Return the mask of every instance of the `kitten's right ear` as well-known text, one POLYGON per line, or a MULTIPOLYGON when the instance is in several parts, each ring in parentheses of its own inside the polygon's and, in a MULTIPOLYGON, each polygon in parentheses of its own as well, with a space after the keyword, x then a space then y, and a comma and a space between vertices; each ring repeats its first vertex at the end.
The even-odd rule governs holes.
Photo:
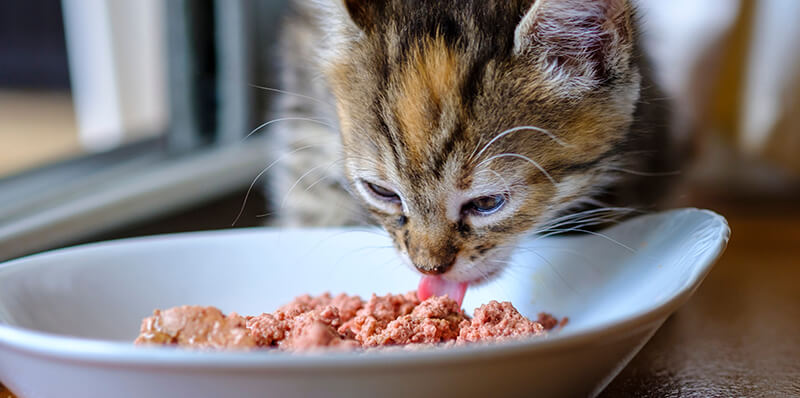
POLYGON ((370 32, 374 30, 381 16, 384 6, 383 1, 377 0, 344 0, 344 5, 350 17, 357 26, 366 32, 370 32))
POLYGON ((606 79, 625 68, 631 58, 634 39, 632 23, 634 10, 631 0, 535 0, 533 4, 517 27, 515 33, 514 50, 516 54, 535 57, 555 74, 565 73, 573 77, 590 81, 601 81, 606 79))

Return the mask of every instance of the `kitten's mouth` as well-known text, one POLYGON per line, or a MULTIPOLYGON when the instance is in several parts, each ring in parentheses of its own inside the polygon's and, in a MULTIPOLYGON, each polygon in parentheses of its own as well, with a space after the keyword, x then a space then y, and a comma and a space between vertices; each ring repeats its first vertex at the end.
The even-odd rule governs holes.
MULTIPOLYGON (((477 286, 489 282, 495 278, 503 271, 503 267, 485 267, 486 264, 480 265, 471 264, 465 268, 465 264, 456 264, 453 270, 443 275, 423 275, 419 283, 417 292, 420 300, 424 300, 433 296, 442 296, 446 295, 450 298, 456 301, 461 305, 464 297, 469 286, 477 286), (481 266, 480 272, 475 272, 476 266, 481 266)), ((494 263, 498 260, 492 261, 487 260, 488 265, 494 263)), ((501 253, 499 258, 505 258, 506 254, 501 253)))
POLYGON ((457 282, 448 280, 438 276, 423 276, 420 281, 417 292, 420 300, 424 300, 433 296, 447 296, 451 299, 455 300, 461 306, 464 297, 469 284, 469 282, 457 282))

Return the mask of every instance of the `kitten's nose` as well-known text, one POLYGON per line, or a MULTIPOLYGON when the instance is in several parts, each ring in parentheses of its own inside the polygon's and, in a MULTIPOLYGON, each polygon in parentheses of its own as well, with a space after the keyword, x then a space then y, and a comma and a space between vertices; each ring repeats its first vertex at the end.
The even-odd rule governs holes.
POLYGON ((459 253, 459 248, 443 233, 432 232, 428 229, 410 230, 405 239, 406 252, 413 265, 423 274, 434 276, 444 274, 453 268, 459 253))
POLYGON ((446 263, 431 265, 415 264, 415 266, 418 270, 424 274, 429 275, 440 275, 445 273, 451 269, 455 262, 455 257, 452 260, 446 263))

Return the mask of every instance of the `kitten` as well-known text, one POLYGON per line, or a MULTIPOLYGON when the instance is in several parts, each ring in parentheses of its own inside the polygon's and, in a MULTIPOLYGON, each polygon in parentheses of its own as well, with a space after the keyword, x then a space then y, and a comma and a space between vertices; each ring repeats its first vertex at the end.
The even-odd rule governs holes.
POLYGON ((283 89, 297 94, 283 95, 276 117, 310 118, 274 124, 275 158, 282 158, 270 172, 270 195, 278 225, 335 225, 367 222, 367 214, 385 228, 403 258, 424 274, 441 276, 438 283, 478 283, 501 271, 514 243, 534 231, 553 231, 570 222, 590 225, 605 221, 613 209, 591 211, 580 217, 562 217, 599 200, 628 207, 651 204, 660 191, 641 175, 670 169, 671 153, 663 109, 639 48, 633 7, 629 0, 310 0, 294 2, 294 14, 285 27, 283 46, 283 89))

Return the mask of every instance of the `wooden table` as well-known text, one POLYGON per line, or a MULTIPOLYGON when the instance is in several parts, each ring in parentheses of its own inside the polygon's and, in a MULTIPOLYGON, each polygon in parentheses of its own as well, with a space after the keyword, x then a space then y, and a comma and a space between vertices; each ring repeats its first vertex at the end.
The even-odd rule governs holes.
MULTIPOLYGON (((667 321, 654 337, 603 393, 601 397, 659 397, 800 396, 800 205, 789 203, 742 203, 735 205, 710 206, 729 218, 733 233, 727 252, 689 302, 667 321)), ((0 398, 12 397, 0 387, 0 398)))
POLYGON ((602 397, 634 396, 639 397, 723 397, 800 396, 800 203, 752 203, 713 207, 727 217, 732 229, 732 236, 727 251, 689 302, 668 320, 653 338, 603 393, 602 397))

